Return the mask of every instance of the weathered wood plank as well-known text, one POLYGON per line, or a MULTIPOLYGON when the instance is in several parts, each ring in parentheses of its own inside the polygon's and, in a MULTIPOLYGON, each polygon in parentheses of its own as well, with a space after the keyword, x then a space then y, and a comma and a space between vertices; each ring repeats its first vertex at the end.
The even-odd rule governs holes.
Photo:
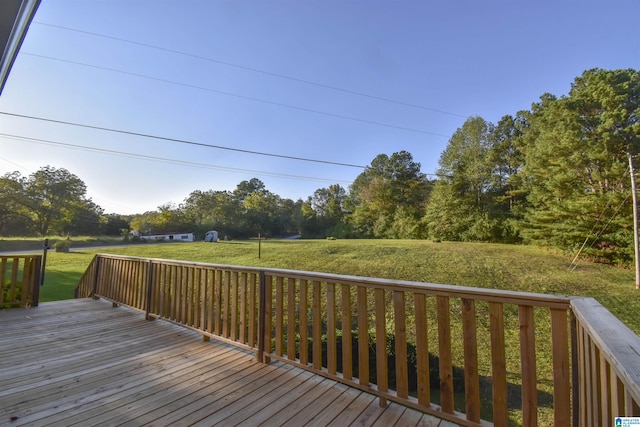
POLYGON ((208 427, 212 425, 222 424, 231 426, 243 424, 248 425, 260 425, 277 420, 277 414, 288 402, 289 398, 296 397, 310 389, 313 384, 309 384, 308 380, 314 376, 310 371, 296 370, 296 376, 280 376, 247 394, 243 397, 242 401, 238 400, 213 414, 193 424, 192 427, 208 427), (284 394, 293 394, 284 399, 284 394))
POLYGON ((161 392, 163 399, 176 394, 171 392, 177 388, 179 394, 188 393, 189 387, 206 380, 227 364, 232 367, 241 363, 250 364, 246 357, 238 357, 237 353, 232 350, 213 358, 204 351, 192 358, 177 360, 160 371, 157 368, 143 374, 135 372, 127 378, 114 382, 107 379, 98 380, 100 386, 85 394, 74 394, 56 401, 56 405, 45 411, 39 411, 38 416, 47 416, 34 421, 29 416, 20 419, 36 425, 40 424, 55 427, 63 427, 77 423, 84 425, 88 424, 97 425, 120 415, 125 419, 130 419, 135 415, 131 412, 144 405, 146 411, 153 409, 158 403, 153 400, 148 401, 147 397, 158 399, 161 392))
POLYGON ((279 424, 295 416, 309 405, 317 405, 317 399, 324 393, 329 392, 333 382, 317 375, 312 375, 297 387, 286 392, 286 398, 281 396, 277 401, 270 404, 243 422, 249 425, 265 425, 275 421, 279 424))

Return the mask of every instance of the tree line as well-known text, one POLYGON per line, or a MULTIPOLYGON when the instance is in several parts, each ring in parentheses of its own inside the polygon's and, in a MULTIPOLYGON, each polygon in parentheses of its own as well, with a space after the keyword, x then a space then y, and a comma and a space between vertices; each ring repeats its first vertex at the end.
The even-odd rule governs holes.
POLYGON ((63 234, 118 234, 123 230, 136 229, 143 233, 170 231, 193 231, 202 236, 209 229, 219 230, 221 237, 238 238, 299 234, 309 238, 392 238, 539 244, 574 252, 605 262, 626 263, 633 257, 633 225, 629 159, 633 160, 640 148, 640 73, 635 69, 613 70, 591 69, 575 79, 568 94, 560 97, 545 93, 527 110, 504 116, 495 125, 478 116, 468 118, 452 136, 440 157, 435 179, 429 179, 408 151, 377 155, 347 189, 337 184, 317 190, 305 200, 285 199, 269 191, 258 178, 240 182, 234 191, 195 190, 182 203, 162 205, 155 211, 129 216, 107 215, 86 196, 86 189, 81 180, 65 170, 46 167, 26 178, 15 172, 0 178, 0 233, 13 235, 46 234, 53 231, 63 234))

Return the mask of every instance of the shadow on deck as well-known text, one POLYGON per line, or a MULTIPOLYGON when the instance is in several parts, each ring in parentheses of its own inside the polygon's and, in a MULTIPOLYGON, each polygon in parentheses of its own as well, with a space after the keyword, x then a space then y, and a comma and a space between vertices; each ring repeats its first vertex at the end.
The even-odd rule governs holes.
POLYGON ((154 425, 278 425, 300 426, 350 425, 455 426, 449 423, 395 403, 380 407, 379 400, 370 394, 278 361, 268 364, 256 363, 255 354, 215 340, 204 343, 200 334, 162 320, 147 322, 141 313, 122 307, 112 308, 112 304, 101 300, 80 299, 47 303, 31 309, 0 310, 0 424, 15 426, 127 425, 131 426, 154 425))

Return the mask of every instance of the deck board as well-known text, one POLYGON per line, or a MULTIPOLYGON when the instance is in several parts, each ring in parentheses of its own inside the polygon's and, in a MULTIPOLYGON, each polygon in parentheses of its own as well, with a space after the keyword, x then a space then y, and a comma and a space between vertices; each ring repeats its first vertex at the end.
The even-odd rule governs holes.
POLYGON ((165 321, 146 321, 143 314, 123 307, 114 308, 106 301, 85 299, 43 303, 36 308, 0 310, 0 425, 22 426, 102 426, 229 425, 297 426, 358 425, 437 426, 450 424, 393 403, 382 408, 374 396, 281 362, 273 362, 268 365, 257 363, 253 353, 213 340, 206 342, 197 333, 165 321))

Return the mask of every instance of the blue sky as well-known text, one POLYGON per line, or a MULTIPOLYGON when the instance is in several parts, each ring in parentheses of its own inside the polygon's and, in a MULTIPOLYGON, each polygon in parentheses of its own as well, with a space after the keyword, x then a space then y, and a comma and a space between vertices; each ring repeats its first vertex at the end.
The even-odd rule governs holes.
POLYGON ((640 68, 640 4, 637 0, 577 1, 292 1, 43 0, 0 99, 0 116, 0 174, 16 170, 27 176, 45 165, 68 169, 86 183, 89 197, 109 213, 140 213, 170 202, 179 204, 194 190, 233 190, 240 181, 258 177, 270 191, 290 199, 307 198, 317 189, 338 183, 347 188, 362 168, 260 155, 175 142, 168 139, 352 165, 368 166, 378 154, 408 150, 426 173, 434 173, 451 134, 470 116, 478 115, 495 124, 502 116, 529 108, 545 91, 560 96, 567 93, 573 80, 588 68, 640 68), (25 118, 19 115, 80 124, 166 138, 158 139, 25 118))

